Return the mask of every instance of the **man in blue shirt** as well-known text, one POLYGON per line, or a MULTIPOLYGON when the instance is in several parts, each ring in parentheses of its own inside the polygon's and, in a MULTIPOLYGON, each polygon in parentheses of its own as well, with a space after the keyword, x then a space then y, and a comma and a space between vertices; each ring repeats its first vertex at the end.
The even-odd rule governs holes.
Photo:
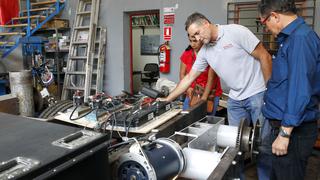
POLYGON ((277 39, 279 46, 278 53, 273 57, 271 78, 268 82, 265 97, 265 104, 262 111, 271 126, 271 133, 269 146, 272 151, 272 167, 270 175, 271 179, 282 179, 299 180, 304 179, 305 171, 308 158, 311 155, 312 149, 317 137, 317 120, 319 116, 320 82, 320 40, 318 36, 305 22, 302 18, 297 16, 295 4, 294 0, 263 0, 259 7, 261 23, 266 25, 267 28, 277 39))

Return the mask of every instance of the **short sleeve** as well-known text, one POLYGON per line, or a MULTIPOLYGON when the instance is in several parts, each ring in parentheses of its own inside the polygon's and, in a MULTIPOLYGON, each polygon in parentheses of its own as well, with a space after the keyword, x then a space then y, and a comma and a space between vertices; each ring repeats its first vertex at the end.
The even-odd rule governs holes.
POLYGON ((233 38, 237 44, 250 54, 254 51, 256 47, 259 43, 260 41, 248 28, 241 25, 234 25, 233 31, 234 31, 232 39, 233 38))

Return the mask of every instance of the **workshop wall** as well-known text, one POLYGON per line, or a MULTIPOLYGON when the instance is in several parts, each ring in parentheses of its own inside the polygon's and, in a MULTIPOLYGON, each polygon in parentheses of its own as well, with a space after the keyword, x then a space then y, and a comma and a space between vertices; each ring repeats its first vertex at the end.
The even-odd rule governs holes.
MULTIPOLYGON (((200 12, 208 16, 211 21, 221 24, 226 22, 226 8, 227 1, 197 0, 174 0, 170 1, 164 0, 141 0, 137 1, 127 0, 101 0, 99 23, 107 27, 107 43, 105 77, 105 84, 104 86, 107 93, 111 95, 116 95, 124 89, 128 91, 130 90, 130 61, 129 46, 130 42, 129 29, 129 13, 137 11, 152 10, 160 10, 160 34, 163 34, 163 7, 173 7, 178 6, 175 12, 175 23, 173 26, 173 38, 170 44, 172 49, 171 58, 171 72, 165 75, 163 74, 160 75, 173 81, 178 82, 179 78, 178 71, 180 62, 179 58, 181 54, 186 47, 188 42, 184 28, 184 23, 188 15, 196 11, 200 12)), ((77 4, 77 0, 68 0, 68 3, 66 7, 65 15, 72 19, 74 18, 75 8, 77 4)), ((164 42, 161 35, 160 43, 164 42)), ((71 25, 73 21, 71 20, 71 25)))
MULTIPOLYGON (((184 23, 188 15, 196 11, 200 12, 207 16, 212 22, 219 24, 225 24, 227 19, 227 2, 254 1, 252 0, 196 0, 173 0, 169 1, 165 0, 101 0, 99 21, 100 25, 107 27, 107 43, 105 75, 105 85, 104 85, 106 93, 113 95, 119 94, 124 89, 130 92, 130 53, 129 14, 136 11, 153 10, 160 10, 160 43, 163 43, 162 35, 163 33, 163 7, 178 7, 175 11, 175 22, 173 26, 173 37, 170 43, 172 49, 171 58, 171 72, 168 74, 162 74, 160 76, 176 82, 179 82, 179 68, 180 62, 179 57, 188 44, 186 33, 184 29, 184 23)), ((77 0, 68 0, 64 14, 68 18, 70 18, 70 26, 72 26, 77 0)), ((318 10, 320 6, 320 1, 317 2, 316 19, 316 29, 319 34, 319 26, 320 13, 318 10)))

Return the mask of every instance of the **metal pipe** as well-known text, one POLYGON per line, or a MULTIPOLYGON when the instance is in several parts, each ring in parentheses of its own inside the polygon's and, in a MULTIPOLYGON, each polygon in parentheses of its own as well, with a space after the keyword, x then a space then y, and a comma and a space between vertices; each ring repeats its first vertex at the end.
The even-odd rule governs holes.
POLYGON ((16 95, 18 97, 19 101, 19 109, 20 115, 25 116, 34 116, 34 107, 33 92, 32 79, 32 75, 30 70, 24 70, 26 71, 14 72, 9 72, 10 85, 11 93, 16 95))
POLYGON ((31 32, 31 28, 30 25, 31 27, 30 13, 30 0, 27 0, 27 17, 28 15, 27 24, 28 22, 27 31, 27 37, 29 37, 31 35, 30 30, 31 32))

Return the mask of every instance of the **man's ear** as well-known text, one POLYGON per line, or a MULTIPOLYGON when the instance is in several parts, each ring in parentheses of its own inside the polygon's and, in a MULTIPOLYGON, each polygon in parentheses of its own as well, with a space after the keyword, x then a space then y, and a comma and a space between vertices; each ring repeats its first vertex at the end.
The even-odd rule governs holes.
POLYGON ((204 22, 203 20, 203 25, 207 27, 211 24, 209 22, 205 20, 204 22))
POLYGON ((274 16, 276 24, 277 23, 281 22, 280 21, 281 16, 280 18, 280 16, 281 15, 275 12, 271 12, 272 16, 274 16))

